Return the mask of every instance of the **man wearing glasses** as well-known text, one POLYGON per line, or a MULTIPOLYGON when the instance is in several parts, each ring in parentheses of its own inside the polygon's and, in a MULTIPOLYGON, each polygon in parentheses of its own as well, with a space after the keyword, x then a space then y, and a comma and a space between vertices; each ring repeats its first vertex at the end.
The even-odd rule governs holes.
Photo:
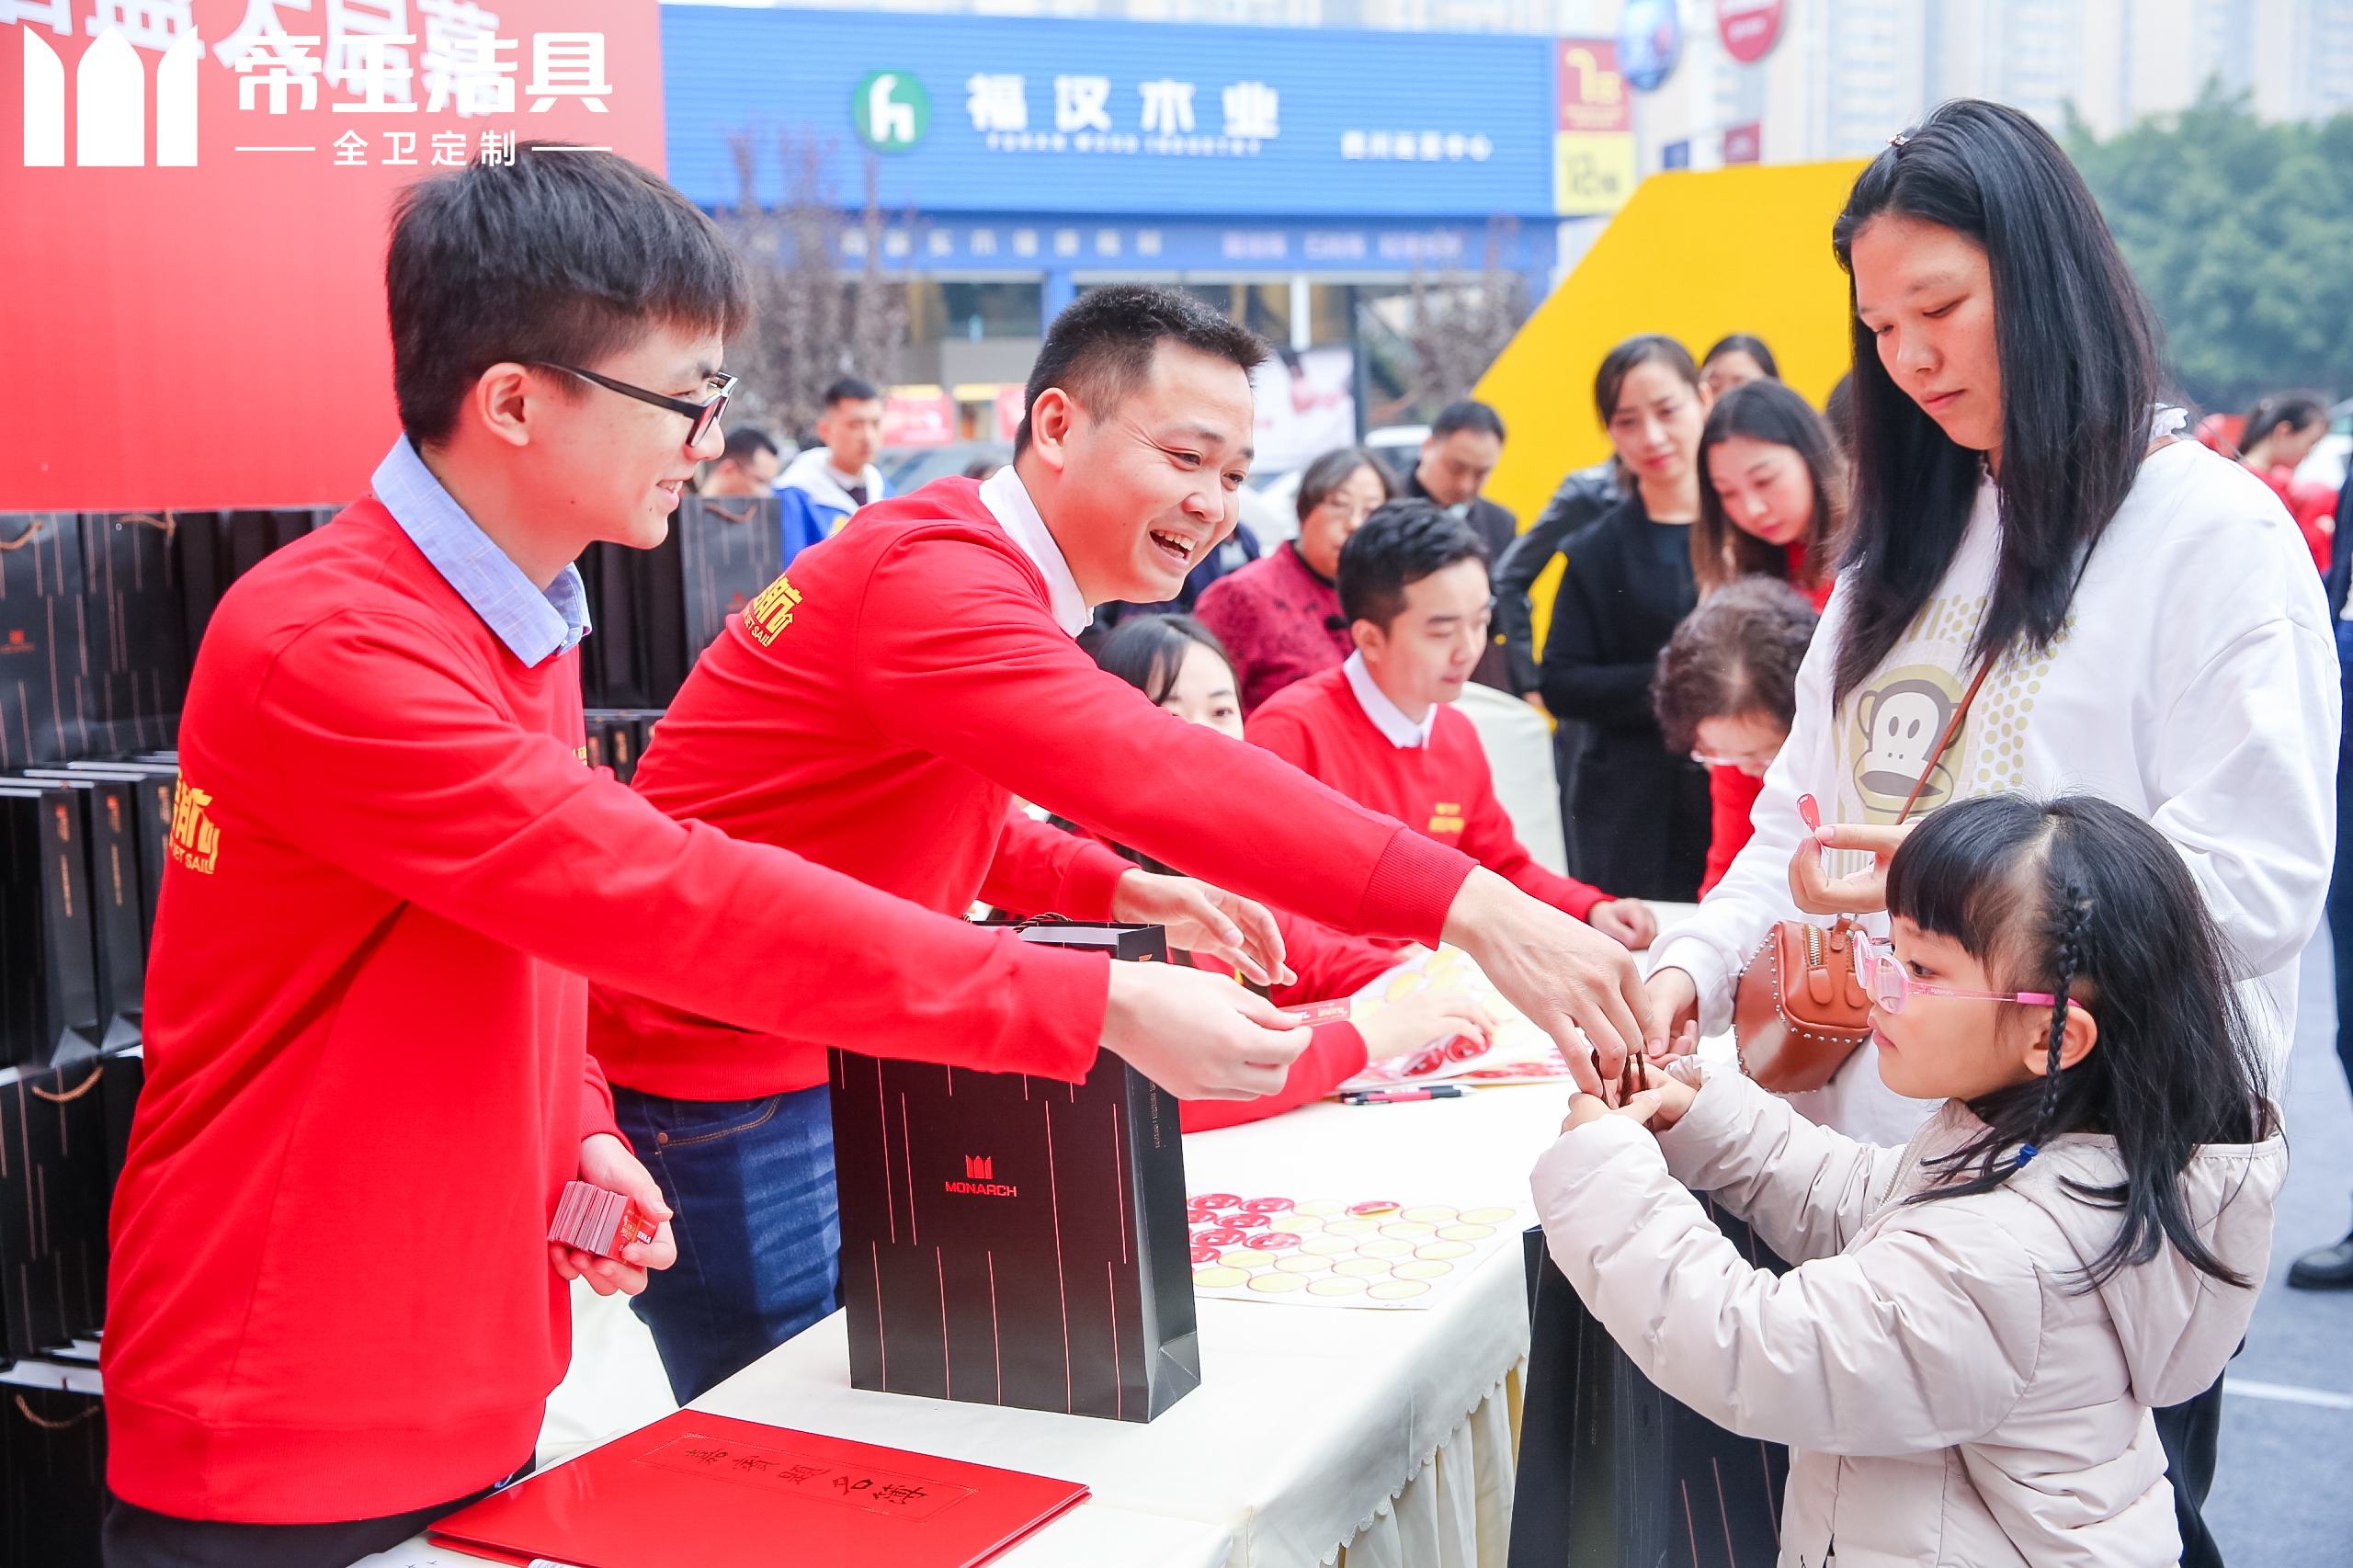
POLYGON ((592 540, 653 546, 698 461, 713 455, 729 386, 719 357, 749 309, 741 268, 710 222, 658 178, 609 153, 522 145, 512 166, 482 165, 408 191, 397 210, 387 271, 401 435, 360 502, 240 579, 210 621, 186 703, 173 845, 148 972, 147 1079, 117 1193, 104 1366, 109 1415, 108 1564, 335 1565, 388 1548, 524 1468, 569 1353, 568 1278, 633 1293, 676 1256, 669 1230, 604 1259, 544 1241, 564 1182, 575 1177, 629 1195, 657 1221, 670 1210, 616 1127, 602 1074, 585 1051, 587 981, 619 984, 763 1036, 787 1028, 870 1051, 1078 1081, 1106 1046, 1182 1094, 1237 1098, 1274 1087, 1310 1035, 1267 1004, 1206 974, 1078 957, 936 915, 788 852, 671 819, 584 762, 576 647, 588 624, 574 559, 592 540))

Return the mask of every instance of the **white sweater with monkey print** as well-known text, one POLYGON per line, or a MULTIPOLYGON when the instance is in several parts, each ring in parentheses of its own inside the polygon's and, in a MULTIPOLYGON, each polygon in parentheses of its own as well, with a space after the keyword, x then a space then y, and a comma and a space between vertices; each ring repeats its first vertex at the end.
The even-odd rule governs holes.
MULTIPOLYGON (((1914 817, 1952 799, 2006 791, 2098 794, 2145 817, 2179 849, 2249 979, 2241 993, 2279 1061, 2292 1033, 2298 956, 2320 920, 2334 853, 2340 673, 2325 597, 2303 540, 2274 493, 2257 477, 2193 442, 2178 440, 2154 452, 2087 562, 2061 634, 2042 651, 2017 650, 1995 664, 1952 747, 1935 762, 1914 817)), ((1652 947, 1651 968, 1681 967, 1696 980, 1703 1033, 1727 1027, 1739 971, 1778 919, 1802 917, 1789 892, 1788 863, 1805 833, 1794 802, 1811 792, 1825 823, 1892 824, 1975 672, 1968 652, 1991 591, 2000 544, 1997 489, 1983 485, 1959 551, 1922 612, 1874 673, 1833 710, 1830 697, 1848 585, 1836 589, 1799 675, 1795 722, 1753 810, 1754 835, 1694 917, 1665 932, 1652 947)), ((1897 1096, 1879 1081, 1876 1049, 1866 1044, 1824 1089, 1792 1098, 1804 1116, 1858 1137, 1902 1143, 1935 1107, 1897 1096)), ((1867 869, 1869 856, 1835 851, 1832 875, 1867 869)), ((1883 936, 1884 915, 1865 921, 1883 936)))

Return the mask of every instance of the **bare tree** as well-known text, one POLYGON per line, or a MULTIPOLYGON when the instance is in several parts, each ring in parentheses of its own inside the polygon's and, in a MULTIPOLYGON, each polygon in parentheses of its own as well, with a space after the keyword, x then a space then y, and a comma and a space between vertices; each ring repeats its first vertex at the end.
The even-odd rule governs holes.
POLYGON ((1482 268, 1476 275, 1456 267, 1432 275, 1417 265, 1411 279, 1411 318, 1406 335, 1413 353, 1411 402, 1435 407, 1466 397, 1528 317, 1530 308, 1525 277, 1503 263, 1517 235, 1518 221, 1507 216, 1491 220, 1487 224, 1482 268))
POLYGON ((764 206, 758 193, 765 145, 759 132, 741 130, 728 138, 738 177, 739 196, 734 210, 720 215, 750 271, 756 314, 750 328, 728 349, 729 361, 743 378, 736 397, 744 423, 762 423, 806 439, 823 408, 824 388, 847 374, 884 386, 896 380, 907 325, 906 286, 885 276, 881 267, 889 237, 879 201, 877 160, 868 158, 862 211, 856 230, 848 229, 825 173, 837 144, 806 129, 779 133, 775 142, 783 175, 783 200, 764 206), (847 272, 836 259, 846 251, 863 252, 863 266, 847 272))

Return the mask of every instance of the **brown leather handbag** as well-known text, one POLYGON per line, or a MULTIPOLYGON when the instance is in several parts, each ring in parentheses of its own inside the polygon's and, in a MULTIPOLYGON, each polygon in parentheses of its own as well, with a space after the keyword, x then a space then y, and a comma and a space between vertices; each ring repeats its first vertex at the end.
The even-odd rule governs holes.
MULTIPOLYGON (((1870 1036, 1870 1001, 1857 975, 1858 941, 1863 934, 1852 917, 1843 915, 1827 929, 1804 920, 1779 921, 1740 973, 1735 997, 1734 1033, 1742 1072, 1775 1094, 1791 1094, 1822 1087, 1870 1036)), ((1896 819, 1905 822, 1938 762, 1958 734, 1992 664, 1982 665, 1896 819)))

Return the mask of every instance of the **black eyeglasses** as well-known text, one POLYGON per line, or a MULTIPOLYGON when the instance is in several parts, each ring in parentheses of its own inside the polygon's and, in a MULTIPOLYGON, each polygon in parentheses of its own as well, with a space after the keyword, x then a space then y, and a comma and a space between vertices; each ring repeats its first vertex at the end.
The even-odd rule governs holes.
POLYGON ((710 400, 699 403, 661 394, 576 367, 551 362, 540 362, 623 395, 679 414, 693 422, 687 446, 697 448, 723 414, 739 378, 732 373, 713 372, 709 379, 715 390, 710 400))

